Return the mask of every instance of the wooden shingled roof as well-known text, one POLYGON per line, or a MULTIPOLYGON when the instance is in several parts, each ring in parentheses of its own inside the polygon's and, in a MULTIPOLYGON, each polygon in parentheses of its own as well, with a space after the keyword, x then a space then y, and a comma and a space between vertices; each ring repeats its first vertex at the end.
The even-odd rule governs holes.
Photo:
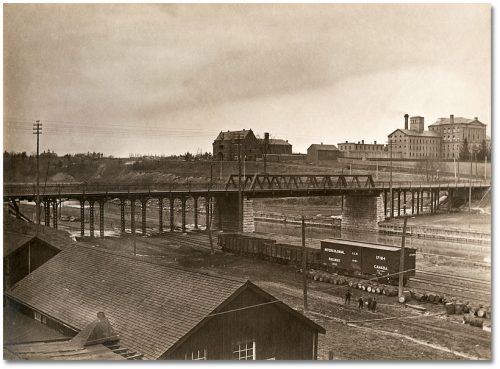
POLYGON ((168 349, 194 328, 221 304, 246 284, 245 281, 219 277, 188 271, 184 269, 153 264, 130 257, 82 246, 74 246, 64 250, 19 282, 7 295, 11 298, 69 326, 77 330, 82 330, 97 311, 105 311, 111 324, 119 335, 121 344, 144 354, 144 359, 157 359, 168 349))

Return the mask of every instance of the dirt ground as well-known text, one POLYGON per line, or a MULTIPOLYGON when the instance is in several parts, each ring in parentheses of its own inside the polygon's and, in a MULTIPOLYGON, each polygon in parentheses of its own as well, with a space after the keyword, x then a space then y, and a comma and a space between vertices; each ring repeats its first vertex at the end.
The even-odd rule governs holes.
MULTIPOLYGON (((472 213, 464 212, 445 214, 425 215, 417 217, 408 218, 408 225, 417 226, 441 227, 448 229, 458 229, 462 231, 475 231, 491 233, 491 214, 472 213)), ((393 219, 385 223, 392 224, 403 224, 403 219, 393 219)))
MULTIPOLYGON (((378 304, 377 312, 370 312, 365 309, 358 310, 354 302, 360 295, 367 297, 368 293, 356 289, 350 305, 343 305, 343 297, 346 290, 346 286, 337 286, 308 280, 308 296, 309 310, 307 315, 328 330, 326 335, 320 335, 318 355, 320 359, 327 359, 331 350, 336 360, 424 360, 491 359, 491 333, 461 323, 461 317, 455 316, 445 317, 442 306, 427 304, 428 311, 424 313, 399 305, 393 297, 377 296, 378 304)), ((179 245, 169 233, 159 236, 136 238, 136 252, 140 257, 164 264, 175 264, 210 273, 247 278, 286 303, 301 311, 303 307, 302 275, 298 273, 296 267, 276 264, 260 260, 249 259, 219 252, 214 255, 209 254, 208 249, 196 245, 206 241, 203 234, 193 235, 193 246, 179 245), (196 243, 196 236, 201 241, 196 243)), ((133 241, 116 238, 93 239, 85 238, 80 242, 133 255, 134 250, 133 241)))

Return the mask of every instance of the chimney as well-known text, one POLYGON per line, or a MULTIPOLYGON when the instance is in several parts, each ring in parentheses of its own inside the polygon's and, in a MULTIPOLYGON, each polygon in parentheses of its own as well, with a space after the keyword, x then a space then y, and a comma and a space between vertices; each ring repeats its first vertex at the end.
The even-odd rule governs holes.
POLYGON ((478 117, 474 117, 475 120, 478 121, 478 117))
POLYGON ((363 139, 361 143, 364 144, 364 140, 363 139))
POLYGON ((405 130, 408 130, 408 121, 409 115, 407 114, 404 115, 405 123, 405 130))
POLYGON ((374 145, 378 144, 377 143, 376 139, 374 142, 374 145))
POLYGON ((323 145, 323 142, 321 142, 321 145, 323 145))
POLYGON ((345 143, 348 143, 348 140, 346 140, 345 143))
POLYGON ((450 123, 453 124, 454 124, 454 116, 452 113, 450 116, 450 123))

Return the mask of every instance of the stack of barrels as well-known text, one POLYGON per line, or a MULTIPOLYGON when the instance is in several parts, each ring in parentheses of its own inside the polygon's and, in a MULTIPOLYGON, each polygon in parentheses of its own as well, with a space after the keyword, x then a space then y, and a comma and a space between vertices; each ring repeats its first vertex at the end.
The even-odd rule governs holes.
POLYGON ((445 304, 446 312, 448 315, 457 314, 463 314, 463 322, 472 326, 478 327, 482 328, 484 323, 484 319, 491 319, 491 306, 484 307, 483 305, 473 305, 469 303, 464 303, 459 301, 457 302, 449 302, 445 304))
POLYGON ((330 273, 322 271, 317 271, 311 270, 306 273, 307 278, 318 281, 338 285, 347 285, 348 283, 347 279, 345 277, 330 273))

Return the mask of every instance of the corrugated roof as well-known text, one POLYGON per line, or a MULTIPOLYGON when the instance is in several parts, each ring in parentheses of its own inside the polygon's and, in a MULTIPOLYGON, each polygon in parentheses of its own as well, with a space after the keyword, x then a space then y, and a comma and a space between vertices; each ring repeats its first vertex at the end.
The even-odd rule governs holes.
POLYGON ((392 136, 395 132, 400 131, 406 135, 410 136, 425 137, 441 137, 438 133, 431 131, 426 131, 420 132, 411 130, 403 129, 398 129, 394 131, 388 136, 392 136))
POLYGON ((331 145, 317 144, 311 144, 309 148, 316 148, 319 150, 328 150, 337 151, 338 149, 335 145, 331 145))
MULTIPOLYGON (((485 124, 476 119, 472 119, 461 117, 454 117, 454 124, 469 124, 474 122, 475 123, 480 123, 481 125, 485 125, 485 124)), ((451 121, 449 117, 447 118, 439 118, 435 123, 431 124, 431 126, 440 125, 451 124, 451 121)))
POLYGON ((125 346, 138 351, 150 359, 156 359, 198 324, 209 314, 245 284, 245 282, 187 271, 182 269, 149 263, 129 257, 90 248, 79 246, 64 250, 22 280, 7 294, 16 300, 35 308, 45 314, 79 330, 83 329, 89 321, 94 318, 96 311, 105 311, 110 322, 121 338, 120 342, 125 346))
POLYGON ((230 140, 245 139, 250 132, 252 132, 253 133, 251 129, 249 130, 232 131, 220 132, 219 134, 215 140, 230 140))

